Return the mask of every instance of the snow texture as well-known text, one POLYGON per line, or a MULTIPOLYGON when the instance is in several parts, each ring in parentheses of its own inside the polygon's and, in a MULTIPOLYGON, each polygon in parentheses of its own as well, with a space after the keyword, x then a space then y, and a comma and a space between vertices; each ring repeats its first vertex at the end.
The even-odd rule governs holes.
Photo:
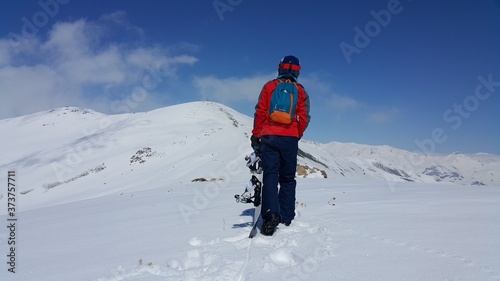
POLYGON ((250 177, 244 158, 250 151, 249 135, 252 127, 252 119, 218 103, 194 102, 143 113, 115 115, 105 115, 86 109, 68 107, 0 121, 0 130, 5 131, 0 166, 5 178, 8 170, 16 170, 17 188, 16 273, 7 272, 7 201, 6 186, 0 190, 1 252, 0 280, 94 281, 183 280, 386 280, 437 280, 446 281, 481 280, 500 280, 500 211, 500 156, 486 154, 437 156, 413 153, 385 146, 380 147, 332 142, 324 144, 304 140, 300 142, 299 164, 309 168, 306 176, 298 176, 296 218, 289 227, 281 225, 272 237, 258 236, 248 239, 253 215, 253 205, 234 203, 234 194, 241 194, 250 177), (202 182, 192 180, 197 178, 216 179, 202 182))

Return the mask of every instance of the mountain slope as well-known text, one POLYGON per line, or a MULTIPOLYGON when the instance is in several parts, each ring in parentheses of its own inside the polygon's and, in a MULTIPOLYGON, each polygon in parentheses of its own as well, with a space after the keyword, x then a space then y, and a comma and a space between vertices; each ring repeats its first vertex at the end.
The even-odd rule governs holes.
MULTIPOLYGON (((196 178, 230 182, 232 177, 241 177, 247 173, 240 162, 249 151, 249 136, 252 126, 252 119, 221 104, 210 102, 193 102, 168 107, 148 112, 131 114, 105 115, 86 109, 67 107, 15 118, 0 120, 0 130, 10 133, 6 136, 0 166, 4 170, 17 170, 23 184, 19 191, 23 197, 24 207, 29 208, 39 205, 58 204, 83 199, 79 196, 90 198, 130 190, 147 189, 152 184, 162 184, 166 186, 173 183, 188 182, 196 178), (145 179, 138 171, 148 171, 145 179)), ((298 175, 302 177, 316 177, 345 178, 355 180, 430 182, 450 182, 468 185, 485 185, 500 186, 500 158, 493 155, 470 156, 459 154, 444 156, 421 155, 385 146, 378 147, 354 144, 333 143, 323 144, 302 140, 300 144, 298 175)))
MULTIPOLYGON (((248 136, 250 119, 229 108, 213 103, 201 102, 179 105, 144 113, 106 116, 85 109, 69 108, 61 108, 24 117, 8 119, 0 121, 0 128, 10 133, 6 143, 7 149, 0 165, 3 170, 16 170, 25 183, 20 190, 26 197, 24 200, 27 207, 35 202, 29 198, 50 198, 54 201, 63 202, 65 197, 74 196, 77 188, 81 188, 82 183, 93 177, 92 184, 85 187, 85 194, 90 194, 87 189, 94 189, 97 196, 138 187, 131 183, 139 181, 146 185, 151 181, 162 181, 167 183, 190 180, 197 177, 207 177, 211 175, 196 173, 200 167, 206 166, 210 167, 214 177, 223 177, 222 172, 234 158, 242 159, 248 151, 248 136), (149 178, 139 178, 133 173, 143 169, 149 169, 149 178), (134 157, 143 150, 151 150, 150 154, 142 155, 144 161, 134 161, 134 157), (68 194, 62 191, 72 189, 68 194)), ((145 185, 140 188, 147 189, 145 185)))
POLYGON ((485 154, 466 155, 458 153, 445 156, 430 155, 419 153, 414 153, 386 146, 373 146, 350 143, 343 143, 333 142, 325 144, 310 142, 302 142, 301 149, 313 155, 320 155, 316 162, 322 163, 330 168, 331 172, 338 177, 370 178, 393 181, 425 182, 429 183, 438 182, 450 182, 465 185, 481 185, 500 186, 500 156, 485 154))
POLYGON ((457 154, 446 157, 419 155, 388 147, 377 147, 355 144, 300 142, 296 216, 290 227, 280 226, 274 236, 248 239, 253 213, 252 205, 235 203, 233 195, 242 192, 250 176, 243 157, 250 152, 249 137, 253 120, 220 104, 208 102, 194 102, 143 113, 116 115, 105 115, 88 110, 68 107, 0 121, 0 130, 8 133, 0 161, 2 171, 16 170, 16 229, 8 228, 12 221, 8 221, 6 187, 0 191, 0 220, 4 222, 0 236, 0 245, 8 245, 15 238, 15 250, 3 246, 4 266, 0 271, 0 280, 27 281, 35 280, 52 281, 226 280, 382 280, 386 281, 407 280, 500 280, 499 218, 500 188, 469 187, 472 176, 485 182, 498 179, 498 156, 482 154, 470 156, 457 154), (9 263, 11 253, 15 253, 15 264, 9 263), (16 274, 6 271, 15 266, 16 274), (408 159, 421 159, 413 164, 408 159))

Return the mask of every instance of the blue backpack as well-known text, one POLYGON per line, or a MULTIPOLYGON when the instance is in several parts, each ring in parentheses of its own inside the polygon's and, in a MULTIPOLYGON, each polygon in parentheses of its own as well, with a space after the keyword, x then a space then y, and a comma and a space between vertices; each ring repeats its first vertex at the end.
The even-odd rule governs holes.
POLYGON ((282 80, 280 78, 280 81, 273 92, 270 103, 269 115, 271 119, 275 122, 285 124, 290 124, 294 118, 297 105, 298 97, 298 89, 296 83, 291 81, 290 79, 282 80))

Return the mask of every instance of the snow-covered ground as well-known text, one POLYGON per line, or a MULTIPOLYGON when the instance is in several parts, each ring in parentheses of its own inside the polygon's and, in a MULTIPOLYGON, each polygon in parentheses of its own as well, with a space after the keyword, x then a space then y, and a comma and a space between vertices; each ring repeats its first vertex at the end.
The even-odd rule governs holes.
POLYGON ((233 195, 241 192, 250 177, 243 158, 249 151, 250 118, 217 103, 200 102, 175 106, 150 112, 109 116, 83 109, 63 108, 22 117, 0 120, 0 129, 6 133, 0 163, 4 185, 0 192, 0 243, 1 253, 0 280, 94 280, 107 281, 130 280, 386 280, 500 280, 500 197, 498 155, 478 155, 430 156, 437 169, 426 170, 430 175, 422 174, 431 162, 417 161, 396 162, 402 159, 412 159, 406 152, 387 147, 371 147, 352 144, 301 142, 302 155, 298 162, 329 174, 325 180, 318 171, 298 180, 296 218, 290 227, 280 226, 274 236, 247 238, 253 213, 252 205, 235 203, 233 195), (15 273, 9 272, 9 230, 7 176, 8 170, 15 170, 16 188, 15 273), (473 177, 487 185, 469 185, 473 177), (451 181, 445 172, 461 174, 451 181), (192 182, 198 178, 206 178, 207 182, 192 182))
MULTIPOLYGON (((220 186, 215 183, 195 183, 160 186, 149 190, 121 193, 44 208, 39 208, 18 213, 18 244, 16 274, 8 273, 5 263, 1 272, 2 280, 107 280, 111 281, 126 280, 416 280, 500 280, 500 211, 500 190, 496 188, 475 188, 451 185, 400 183, 390 186, 382 184, 340 182, 318 179, 299 179, 297 218, 290 227, 281 226, 273 237, 247 238, 252 218, 252 211, 249 205, 237 204, 232 200, 232 195, 241 191, 243 180, 235 180, 232 186, 220 186)), ((3 234, 1 245, 7 244, 3 234)))

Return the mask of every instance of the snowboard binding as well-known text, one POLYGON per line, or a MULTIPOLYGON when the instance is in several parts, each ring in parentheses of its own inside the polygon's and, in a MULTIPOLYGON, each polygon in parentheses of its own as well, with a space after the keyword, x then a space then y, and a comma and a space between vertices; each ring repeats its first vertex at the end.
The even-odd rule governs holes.
POLYGON ((262 184, 260 180, 256 176, 256 174, 262 174, 261 159, 255 152, 250 155, 245 157, 245 159, 247 162, 246 166, 250 169, 252 176, 248 183, 246 184, 244 193, 240 195, 238 193, 234 196, 237 203, 253 203, 255 207, 259 206, 261 202, 261 196, 260 198, 261 192, 262 184))

